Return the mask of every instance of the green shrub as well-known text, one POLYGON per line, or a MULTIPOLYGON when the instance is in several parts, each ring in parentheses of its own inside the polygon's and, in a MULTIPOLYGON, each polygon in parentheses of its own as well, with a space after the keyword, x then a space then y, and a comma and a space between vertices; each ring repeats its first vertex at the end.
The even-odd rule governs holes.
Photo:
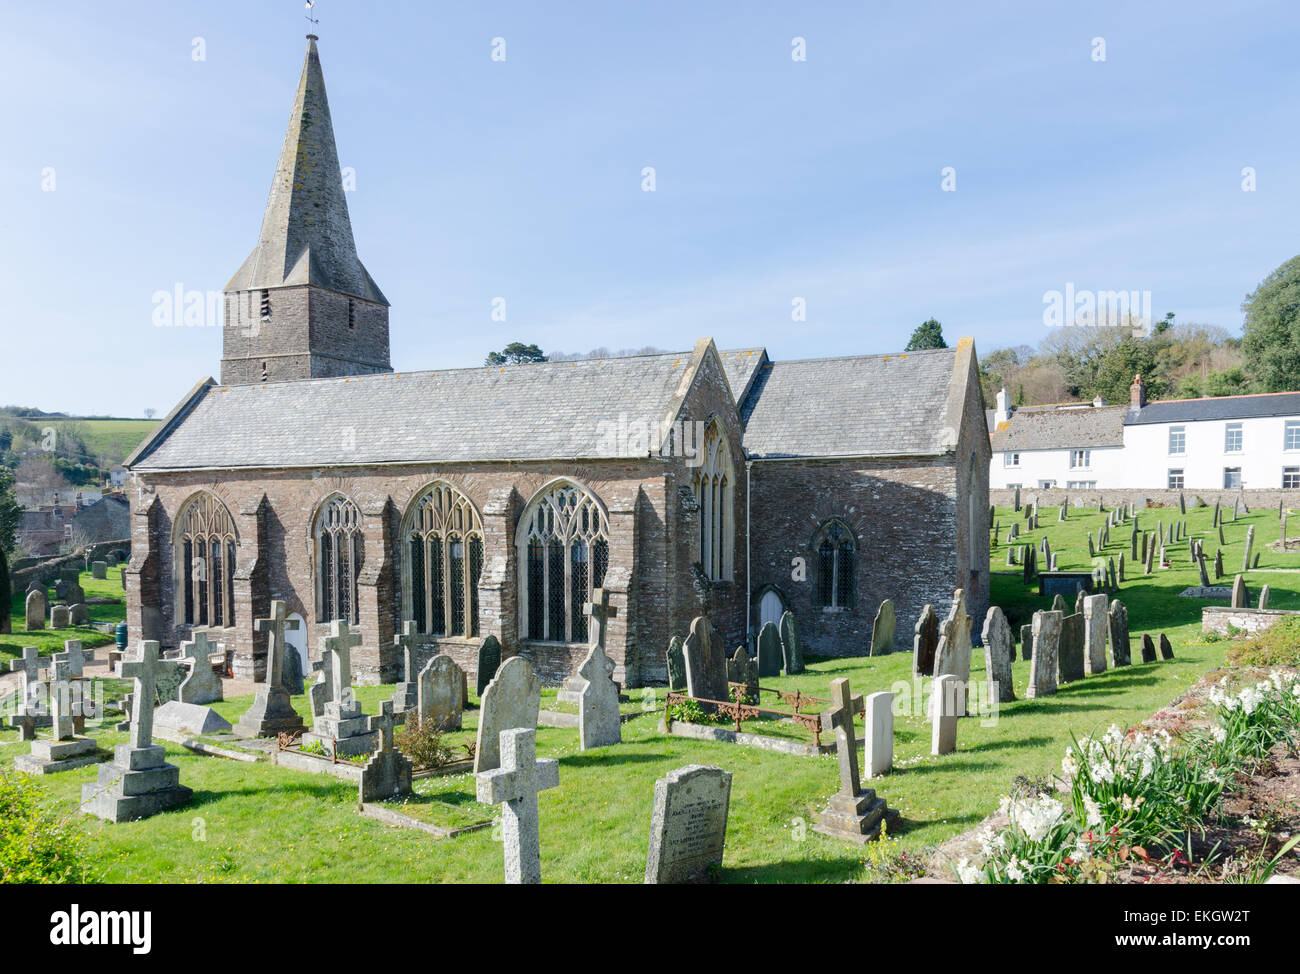
POLYGON ((395 740, 396 746, 411 760, 416 770, 437 770, 452 762, 453 747, 443 740, 443 733, 433 720, 422 720, 416 711, 408 711, 405 724, 396 736, 395 740))
POLYGON ((79 883, 94 882, 99 878, 88 857, 84 836, 66 820, 53 817, 39 806, 40 793, 35 783, 15 772, 0 768, 0 883, 79 883))
POLYGON ((1270 628, 1246 640, 1241 645, 1228 649, 1226 658, 1228 665, 1261 667, 1300 666, 1300 617, 1289 617, 1279 621, 1270 628))

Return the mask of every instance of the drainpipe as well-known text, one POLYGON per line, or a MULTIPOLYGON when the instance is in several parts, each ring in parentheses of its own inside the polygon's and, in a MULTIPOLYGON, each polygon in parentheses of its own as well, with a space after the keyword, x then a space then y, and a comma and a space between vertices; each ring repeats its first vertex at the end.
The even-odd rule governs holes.
POLYGON ((750 514, 752 506, 751 491, 751 475, 753 460, 747 457, 746 462, 746 595, 745 604, 747 644, 753 645, 752 634, 752 586, 750 556, 751 536, 750 531, 751 519, 750 514))

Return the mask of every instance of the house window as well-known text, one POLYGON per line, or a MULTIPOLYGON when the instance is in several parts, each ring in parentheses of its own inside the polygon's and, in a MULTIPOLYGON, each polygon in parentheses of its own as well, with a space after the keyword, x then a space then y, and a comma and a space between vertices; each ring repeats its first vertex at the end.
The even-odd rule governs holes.
POLYGON ((818 571, 815 595, 817 605, 830 608, 847 609, 852 607, 854 597, 855 553, 852 533, 837 519, 827 523, 820 532, 814 546, 817 558, 818 571))
POLYGON ((1168 488, 1180 490, 1184 488, 1184 470, 1181 468, 1168 470, 1168 488))
POLYGON ((478 585, 481 577, 484 557, 483 528, 478 514, 468 498, 449 484, 440 482, 429 487, 412 502, 405 520, 406 563, 403 568, 404 594, 404 618, 414 621, 417 632, 430 635, 473 637, 479 635, 478 585))
POLYGON ((734 473, 727 439, 720 423, 714 419, 705 433, 701 464, 694 472, 694 490, 699 509, 699 561, 706 577, 712 580, 732 579, 733 565, 734 533, 733 495, 734 473))
POLYGON ((604 511, 595 496, 573 483, 562 482, 546 488, 531 501, 521 520, 517 538, 521 576, 520 631, 526 639, 580 643, 588 640, 588 617, 582 609, 594 590, 603 586, 608 563, 608 525, 604 511))
POLYGON ((189 501, 177 520, 176 550, 177 588, 180 595, 179 615, 186 625, 229 627, 235 625, 236 616, 233 591, 236 539, 233 519, 223 503, 213 494, 202 492, 189 501))
POLYGON ((1185 426, 1172 426, 1169 430, 1169 440, 1168 451, 1170 455, 1185 455, 1186 439, 1185 426))
POLYGON ((341 495, 332 495, 323 505, 318 515, 315 534, 317 575, 316 580, 317 620, 324 623, 339 620, 354 624, 359 623, 357 581, 364 562, 364 544, 359 510, 352 501, 341 495))
POLYGON ((1049 489, 1056 486, 1056 481, 1053 479, 1043 479, 1038 481, 1038 487, 1041 489, 1049 489))
POLYGON ((1285 489, 1291 489, 1300 488, 1300 467, 1284 467, 1282 477, 1282 487, 1285 489))
POLYGON ((1224 467, 1223 483, 1224 489, 1238 489, 1242 487, 1241 467, 1224 467))
POLYGON ((1078 489, 1091 490, 1096 489, 1097 481, 1093 480, 1079 480, 1075 481, 1067 481, 1067 489, 1078 489))
POLYGON ((1090 467, 1090 450, 1082 449, 1078 450, 1071 450, 1070 455, 1070 464, 1071 468, 1086 468, 1090 467))
POLYGON ((1285 422, 1284 441, 1284 449, 1289 451, 1294 450, 1300 450, 1300 421, 1294 420, 1289 420, 1285 422))
POLYGON ((1020 455, 1018 452, 1014 453, 1009 452, 1004 454, 1004 465, 1007 467, 1020 467, 1020 455))
POLYGON ((1242 451, 1243 447, 1243 423, 1230 423, 1225 425, 1225 444, 1224 449, 1226 453, 1237 453, 1242 451))

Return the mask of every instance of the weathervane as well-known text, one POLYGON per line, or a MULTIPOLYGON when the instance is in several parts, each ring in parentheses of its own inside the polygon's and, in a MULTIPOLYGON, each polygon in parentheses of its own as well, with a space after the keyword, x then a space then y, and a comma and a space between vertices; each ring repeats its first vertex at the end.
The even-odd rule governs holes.
POLYGON ((319 23, 318 19, 312 17, 315 0, 308 0, 305 4, 307 12, 305 16, 314 27, 319 23))

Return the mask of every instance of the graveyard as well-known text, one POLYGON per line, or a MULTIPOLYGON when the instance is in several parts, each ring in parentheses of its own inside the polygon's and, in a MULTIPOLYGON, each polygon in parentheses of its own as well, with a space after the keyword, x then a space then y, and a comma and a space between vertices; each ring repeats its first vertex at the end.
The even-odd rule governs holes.
MULTIPOLYGON (((901 633, 889 655, 807 659, 804 672, 760 677, 766 690, 829 700, 833 681, 847 680, 854 695, 896 691, 892 769, 866 780, 895 814, 877 851, 816 833, 813 828, 837 785, 839 769, 835 754, 811 757, 663 733, 666 688, 627 689, 619 703, 621 742, 582 750, 579 727, 538 726, 535 737, 536 759, 556 762, 557 780, 536 794, 543 882, 640 883, 645 868, 656 782, 688 765, 706 765, 730 772, 730 807, 722 866, 710 872, 717 883, 872 882, 910 878, 908 871, 880 870, 880 848, 892 859, 921 856, 984 821, 1018 781, 1057 774, 1065 751, 1077 739, 1136 724, 1168 705, 1202 676, 1220 669, 1232 640, 1201 634, 1200 609, 1223 599, 1187 598, 1178 594, 1200 583, 1187 540, 1165 546, 1170 568, 1128 568, 1112 595, 1127 605, 1134 661, 1059 686, 1053 695, 1026 699, 1031 664, 1015 646, 1011 668, 1015 701, 998 704, 994 721, 987 699, 958 722, 953 752, 932 755, 931 720, 911 692, 931 682, 914 677, 909 633, 901 633), (1143 635, 1168 637, 1174 658, 1143 662, 1136 648, 1143 635)), ((411 793, 377 803, 401 816, 454 834, 444 838, 359 814, 356 780, 270 763, 267 753, 225 731, 193 735, 210 753, 154 736, 191 797, 178 807, 135 821, 110 822, 78 813, 84 787, 97 779, 94 765, 41 778, 42 806, 84 836, 87 860, 104 882, 501 882, 502 832, 498 807, 481 803, 479 785, 466 759, 477 735, 483 700, 471 681, 460 726, 442 736, 464 768, 448 775, 416 775, 411 793)), ((1041 510, 1034 529, 1021 511, 996 509, 999 542, 991 546, 992 603, 1003 607, 1014 634, 1051 601, 1026 584, 1022 565, 1007 567, 1008 528, 1018 524, 1015 546, 1047 544, 1061 571, 1089 570, 1096 558, 1130 552, 1129 527, 1113 526, 1108 547, 1097 539, 1105 514, 1093 509, 1041 510)), ((1300 552, 1277 551, 1278 511, 1226 512, 1222 547, 1209 509, 1189 506, 1186 513, 1156 508, 1137 511, 1143 530, 1185 519, 1188 537, 1223 550, 1224 564, 1239 567, 1250 527, 1260 563, 1245 574, 1250 592, 1268 583, 1272 608, 1300 608, 1300 552)), ((110 639, 91 629, 21 632, 21 607, 15 599, 13 645, 0 646, 3 657, 17 658, 20 646, 50 647, 53 638, 110 639)), ((104 761, 131 737, 111 716, 90 731, 104 761)), ((356 711, 381 715, 396 686, 354 686, 356 711)), ((788 741, 806 737, 805 729, 777 720, 745 720, 744 731, 788 741)), ((557 687, 538 690, 543 721, 579 710, 557 687)), ((211 702, 211 710, 233 726, 251 709, 254 693, 211 702)), ((34 747, 9 729, 0 731, 0 765, 8 767, 34 747)), ((319 723, 307 693, 286 696, 308 731, 319 723)), ((110 700, 130 691, 130 681, 120 676, 103 681, 110 700)), ((88 593, 113 594, 114 581, 83 578, 88 593)), ((984 673, 983 649, 973 648, 972 683, 984 673)), ((110 622, 117 606, 97 606, 98 621, 110 622)), ((356 759, 315 757, 318 764, 359 764, 356 759)))

